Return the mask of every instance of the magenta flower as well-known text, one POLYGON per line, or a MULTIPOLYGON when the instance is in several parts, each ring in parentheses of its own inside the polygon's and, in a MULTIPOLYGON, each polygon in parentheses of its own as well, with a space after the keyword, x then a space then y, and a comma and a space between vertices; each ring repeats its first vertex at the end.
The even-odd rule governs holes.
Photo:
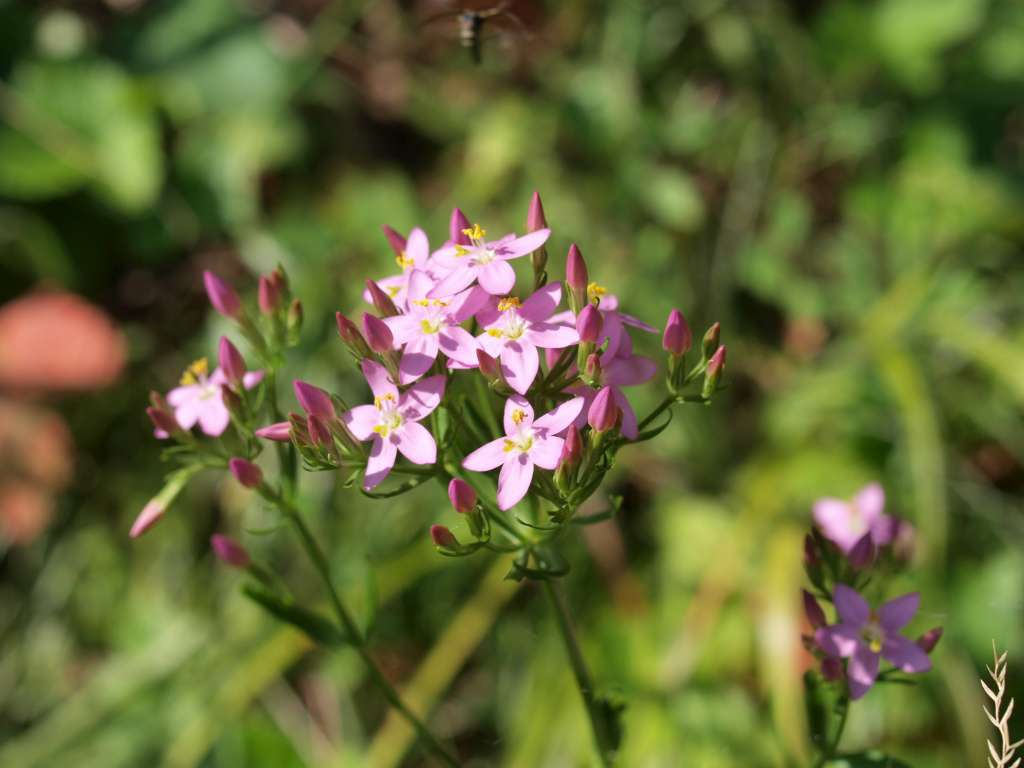
POLYGON ((535 465, 548 470, 554 470, 558 464, 564 441, 559 435, 567 429, 583 410, 583 398, 573 398, 535 420, 532 406, 521 396, 514 395, 506 401, 504 416, 505 436, 487 443, 467 456, 463 462, 464 468, 482 473, 502 466, 499 476, 497 497, 499 509, 508 510, 525 496, 531 484, 535 465))
MULTIPOLYGON (((601 367, 600 385, 610 387, 612 399, 622 413, 620 428, 621 434, 628 439, 635 440, 639 433, 637 416, 621 387, 645 383, 657 373, 657 364, 650 358, 632 355, 631 344, 626 337, 622 351, 628 350, 629 356, 612 358, 601 367)), ((577 428, 582 429, 586 423, 586 414, 599 391, 585 385, 576 385, 568 388, 566 392, 583 398, 585 403, 584 410, 576 421, 577 428)))
POLYGON ((869 531, 875 547, 885 545, 892 540, 896 526, 894 518, 884 514, 885 496, 883 488, 875 482, 862 488, 850 502, 834 498, 824 498, 815 502, 813 510, 814 520, 826 538, 835 543, 844 554, 849 554, 858 541, 869 531))
POLYGON ((445 376, 433 376, 418 382, 401 394, 383 366, 371 360, 363 360, 361 367, 374 396, 374 404, 357 406, 343 415, 344 424, 359 441, 373 440, 364 480, 364 489, 369 490, 375 487, 388 475, 396 460, 398 451, 414 464, 433 464, 436 460, 436 444, 430 432, 418 422, 433 412, 440 403, 445 389, 445 376))
POLYGON ((505 297, 478 313, 477 320, 486 330, 477 338, 481 348, 488 354, 501 360, 503 374, 508 384, 518 393, 525 394, 536 376, 539 366, 538 348, 563 348, 578 343, 579 337, 575 327, 549 321, 561 298, 561 286, 557 283, 550 283, 541 288, 521 304, 515 297, 505 297))
POLYGON ((442 298, 458 293, 478 281, 482 288, 492 295, 504 295, 511 291, 515 283, 515 273, 507 261, 530 254, 546 243, 551 231, 545 228, 517 238, 513 233, 495 241, 485 241, 486 232, 478 224, 462 232, 471 240, 469 245, 452 244, 438 250, 433 257, 434 262, 451 272, 439 282, 429 294, 429 298, 442 298))
POLYGON ((447 299, 430 299, 426 296, 435 282, 424 272, 415 269, 409 278, 408 295, 408 310, 405 314, 385 319, 393 334, 395 345, 404 348, 399 367, 400 382, 404 385, 417 379, 427 372, 436 359, 439 351, 462 366, 474 368, 477 364, 477 340, 459 324, 473 316, 487 297, 481 290, 469 289, 447 299))
POLYGON ((847 585, 837 584, 833 596, 840 623, 818 629, 815 634, 816 643, 829 655, 849 659, 847 673, 851 699, 859 699, 872 687, 878 675, 880 659, 884 658, 901 671, 908 673, 922 673, 931 669, 931 662, 926 652, 913 641, 897 633, 911 621, 917 611, 920 598, 918 593, 909 593, 884 603, 877 612, 873 611, 861 595, 847 585))
MULTIPOLYGON (((229 383, 222 369, 218 368, 211 375, 207 375, 207 360, 203 358, 191 364, 182 377, 180 386, 167 393, 167 403, 174 408, 175 418, 182 429, 188 430, 198 423, 204 434, 216 438, 225 431, 230 421, 230 414, 222 399, 221 388, 229 383)), ((263 371, 249 371, 242 378, 243 385, 247 390, 255 387, 263 378, 263 371)))

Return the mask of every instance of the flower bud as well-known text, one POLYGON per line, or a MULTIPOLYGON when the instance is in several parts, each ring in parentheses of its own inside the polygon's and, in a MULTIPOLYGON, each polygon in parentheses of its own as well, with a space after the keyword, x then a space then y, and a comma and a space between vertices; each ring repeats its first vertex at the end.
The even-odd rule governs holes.
POLYGON ((599 354, 591 353, 586 357, 584 368, 584 376, 586 380, 596 385, 601 382, 603 372, 599 354))
POLYGON ((393 335, 389 327, 379 318, 368 313, 364 313, 362 318, 363 334, 371 350, 379 354, 385 354, 392 350, 394 342, 393 335))
POLYGON ((384 317, 390 317, 400 314, 392 299, 385 293, 375 281, 367 280, 366 285, 371 298, 371 301, 376 310, 384 317))
POLYGON ((247 369, 243 356, 227 337, 222 336, 219 343, 218 356, 219 365, 229 383, 236 388, 241 386, 247 369))
POLYGON ((447 550, 456 550, 460 549, 460 544, 452 532, 446 527, 442 525, 432 525, 430 529, 430 535, 436 547, 447 550))
MULTIPOLYGON (((548 227, 539 193, 535 191, 531 199, 527 219, 527 231, 531 233, 548 227)), ((535 277, 535 287, 539 287, 545 280, 545 270, 548 259, 547 246, 543 245, 531 253, 531 263, 535 277)))
POLYGON ((262 314, 266 315, 270 315, 274 314, 280 305, 281 297, 281 285, 280 281, 276 279, 277 273, 275 272, 270 275, 261 275, 258 282, 258 305, 262 314))
POLYGON ((303 306, 300 300, 296 298, 290 304, 286 318, 286 330, 288 335, 289 343, 293 345, 297 343, 299 334, 301 330, 304 318, 303 306))
POLYGON ((576 469, 580 464, 582 459, 583 447, 582 440, 578 428, 573 423, 566 432, 559 460, 559 466, 564 465, 572 469, 576 469))
POLYGON ((173 414, 167 410, 151 406, 146 408, 146 413, 153 425, 155 430, 154 434, 159 439, 165 439, 172 435, 182 431, 173 414))
POLYGON ((503 379, 499 360, 481 349, 477 349, 476 352, 479 369, 482 375, 492 384, 501 382, 503 379))
POLYGON ((335 416, 335 410, 330 396, 323 390, 315 386, 297 379, 293 384, 295 395, 301 407, 309 414, 315 414, 327 420, 333 420, 335 416))
POLYGON ((217 558, 225 564, 231 567, 244 569, 248 567, 251 561, 249 554, 243 546, 226 536, 219 534, 213 534, 210 540, 211 548, 217 558))
POLYGON ((336 312, 336 319, 339 335, 351 352, 357 359, 361 360, 371 355, 371 351, 357 326, 341 312, 336 312))
POLYGON ((586 265, 578 246, 574 243, 570 247, 567 257, 566 268, 566 283, 569 290, 568 301, 572 310, 577 312, 588 303, 587 290, 589 279, 586 265))
POLYGON ((258 437, 278 442, 288 442, 290 439, 290 422, 286 421, 269 425, 256 430, 254 434, 258 437))
POLYGON ((724 345, 719 347, 712 356, 707 365, 702 393, 703 398, 710 398, 716 391, 725 366, 726 358, 726 348, 724 345))
POLYGON ((598 393, 591 404, 587 414, 588 423, 593 430, 598 433, 607 432, 615 427, 621 414, 614 400, 613 392, 611 386, 605 386, 598 393))
POLYGON ((934 627, 923 634, 917 639, 916 644, 924 651, 930 654, 941 638, 943 634, 943 627, 934 627))
POLYGON ((448 495, 453 508, 458 512, 464 514, 470 513, 475 509, 477 498, 475 491, 467 482, 459 478, 453 478, 450 482, 448 488, 448 495))
POLYGON ((451 215, 449 225, 449 237, 452 243, 458 245, 470 245, 472 241, 463 231, 471 228, 471 224, 467 218, 459 208, 454 208, 451 215))
POLYGON ((826 625, 827 621, 823 609, 815 598, 806 590, 802 590, 803 606, 805 615, 812 628, 817 629, 826 625))
POLYGON ((870 532, 863 535, 855 544, 847 555, 848 562, 854 570, 862 570, 871 565, 874 561, 876 553, 876 548, 871 536, 870 532))
POLYGON ((600 311, 593 304, 587 304, 580 312, 576 320, 576 327, 581 342, 585 343, 596 344, 601 338, 603 327, 603 319, 600 311))
POLYGON ((322 417, 316 414, 310 414, 307 419, 307 428, 310 441, 315 447, 326 450, 333 448, 333 441, 331 432, 322 417))
POLYGON ((406 238, 402 236, 395 230, 387 225, 383 225, 382 229, 387 240, 391 248, 397 257, 402 257, 407 246, 407 242, 406 238))
POLYGON ((153 499, 146 504, 131 526, 129 536, 134 539, 140 536, 161 520, 166 509, 166 505, 157 499, 153 499))
POLYGON ((678 309, 674 309, 669 313, 662 339, 663 349, 670 354, 677 357, 684 355, 689 351, 692 345, 692 332, 685 318, 678 309))
POLYGON ((842 678, 843 670, 841 660, 836 657, 825 657, 821 662, 821 670, 822 676, 826 681, 833 682, 842 678))
POLYGON ((240 299, 231 286, 213 272, 206 270, 203 274, 204 285, 210 302, 217 312, 231 319, 239 319, 242 309, 240 299))
POLYGON ((705 334, 702 340, 702 360, 707 361, 719 347, 720 343, 720 335, 721 331, 719 322, 715 322, 708 330, 705 334))
POLYGON ((257 488, 263 483, 263 474, 261 469, 253 463, 245 459, 238 457, 234 457, 229 460, 228 465, 230 471, 237 481, 246 488, 257 488))

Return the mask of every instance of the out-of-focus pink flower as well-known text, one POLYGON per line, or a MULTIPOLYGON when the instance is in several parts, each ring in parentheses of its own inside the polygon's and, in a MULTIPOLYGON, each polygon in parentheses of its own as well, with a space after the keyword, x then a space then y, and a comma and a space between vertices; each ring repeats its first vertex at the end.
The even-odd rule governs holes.
POLYGON ((873 483, 861 489, 851 502, 829 497, 818 500, 813 506, 813 516, 817 525, 826 538, 835 543, 844 554, 849 554, 857 543, 866 533, 870 533, 874 546, 883 546, 891 540, 893 533, 892 518, 884 514, 885 494, 881 484, 873 483))
MULTIPOLYGON (((174 408, 176 421, 185 430, 189 430, 198 423, 202 431, 208 436, 217 437, 225 431, 230 422, 230 413, 223 401, 221 388, 229 383, 222 369, 218 369, 208 376, 206 359, 200 359, 189 366, 182 378, 180 386, 167 393, 167 404, 174 408)), ((242 378, 243 385, 247 390, 255 387, 263 378, 263 371, 249 371, 242 378)))
POLYGON ((254 434, 258 437, 278 442, 288 442, 290 439, 290 434, 291 424, 287 420, 269 425, 256 430, 254 434))
MULTIPOLYGON (((385 233, 393 249, 401 243, 401 248, 397 249, 395 260, 402 272, 375 281, 378 287, 401 309, 406 308, 409 279, 414 270, 425 272, 436 278, 447 271, 440 268, 431 257, 429 242, 425 232, 418 227, 411 230, 407 241, 389 228, 385 228, 385 233)), ((363 296, 365 302, 374 303, 371 291, 365 290, 363 296)))
POLYGON ((26 482, 15 480, 0 487, 0 528, 5 539, 15 544, 23 545, 31 542, 44 530, 52 517, 54 505, 53 497, 42 488, 26 482))
POLYGON ((556 469, 565 440, 558 436, 569 427, 579 414, 583 406, 582 398, 573 398, 535 420, 532 406, 522 396, 514 395, 506 401, 504 416, 505 437, 499 438, 480 447, 465 458, 463 466, 471 471, 486 472, 502 466, 499 476, 497 498, 500 509, 507 510, 520 501, 526 494, 531 484, 535 465, 548 470, 556 469))
POLYGON ((430 291, 429 298, 443 298, 460 292, 478 281, 483 289, 493 295, 505 295, 511 291, 515 283, 515 273, 507 261, 524 256, 540 248, 547 240, 550 234, 550 229, 542 229, 517 238, 511 234, 495 241, 485 241, 486 232, 477 225, 462 232, 472 241, 467 245, 455 244, 441 248, 433 256, 434 261, 442 267, 451 271, 430 291))
POLYGON ((453 507, 457 512, 465 514, 473 511, 476 505, 477 497, 476 493, 472 487, 465 481, 459 478, 453 478, 450 482, 448 488, 448 493, 449 499, 453 507))
POLYGON ((203 273, 204 285, 211 304, 217 312, 231 319, 236 319, 240 316, 242 309, 240 299, 234 290, 227 282, 211 271, 207 270, 203 273))
POLYGON ((229 460, 229 469, 231 473, 240 484, 247 488, 257 488, 263 483, 263 474, 261 469, 253 463, 245 459, 238 457, 234 457, 229 460))
POLYGON ((451 550, 457 550, 460 546, 458 540, 450 530, 445 526, 436 524, 431 526, 430 531, 430 535, 433 542, 439 548, 451 550))
POLYGON ((148 502, 132 524, 129 534, 130 538, 137 538, 147 531, 161 520, 166 510, 166 505, 155 499, 148 502))
POLYGON ((249 554, 243 546, 229 537, 221 534, 213 534, 210 541, 211 548, 217 558, 230 567, 246 569, 251 561, 249 554))

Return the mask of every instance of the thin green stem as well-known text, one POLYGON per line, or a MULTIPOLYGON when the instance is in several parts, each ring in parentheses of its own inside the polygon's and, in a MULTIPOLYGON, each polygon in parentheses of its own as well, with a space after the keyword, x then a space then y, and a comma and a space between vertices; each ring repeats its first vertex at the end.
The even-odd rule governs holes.
POLYGON ((673 404, 676 400, 676 395, 667 395, 652 412, 639 423, 638 430, 641 431, 651 423, 663 412, 673 404))
MULTIPOLYGON (((286 498, 290 500, 295 498, 297 479, 297 454, 294 445, 290 442, 286 443, 276 442, 276 446, 282 478, 283 491, 286 498)), ((274 422, 282 422, 284 418, 279 406, 276 387, 276 373, 273 369, 267 375, 267 389, 270 406, 274 422)))
POLYGON ((613 765, 613 745, 608 743, 608 735, 600 711, 600 703, 596 697, 591 676, 578 642, 567 602, 559 584, 555 580, 544 580, 544 587, 555 614, 559 630, 569 658, 577 686, 584 701, 593 734, 602 765, 608 768, 613 765))
POLYGON ((822 768, 830 760, 836 757, 837 751, 846 725, 850 701, 848 696, 844 695, 836 702, 836 709, 839 715, 839 719, 834 736, 815 764, 815 768, 822 768))
POLYGON ((278 506, 293 525, 303 548, 316 569, 327 590, 336 615, 345 633, 366 667, 371 678, 394 709, 399 712, 414 730, 423 746, 445 766, 459 766, 458 761, 445 748, 418 717, 402 700, 394 686, 385 677, 369 652, 365 639, 356 622, 342 601, 333 584, 327 559, 297 509, 285 500, 279 498, 278 506))

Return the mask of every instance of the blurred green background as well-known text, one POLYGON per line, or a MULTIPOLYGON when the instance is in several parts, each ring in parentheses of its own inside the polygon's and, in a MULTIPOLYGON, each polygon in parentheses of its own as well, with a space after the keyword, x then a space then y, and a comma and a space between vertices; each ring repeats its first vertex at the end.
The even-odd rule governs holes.
MULTIPOLYGON (((816 496, 849 495, 870 479, 886 485, 890 512, 912 520, 921 533, 915 565, 891 590, 924 593, 915 631, 945 624, 935 670, 914 687, 884 686, 853 707, 846 747, 878 746, 915 766, 984 766, 986 729, 976 677, 994 639, 1008 649, 1016 694, 1024 677, 1024 467, 1024 268, 1024 5, 1014 0, 633 0, 512 3, 529 36, 508 19, 492 24, 479 67, 460 46, 452 15, 424 24, 445 3, 307 0, 90 0, 40 3, 0 0, 0 302, 43 289, 73 291, 102 308, 120 328, 128 355, 121 376, 101 389, 0 383, 0 428, 29 417, 55 418, 71 473, 27 512, 7 498, 0 570, 0 766, 385 766, 425 764, 349 652, 325 654, 270 621, 237 593, 240 579, 208 554, 209 534, 227 531, 276 564, 299 593, 319 597, 314 577, 262 507, 228 478, 202 475, 154 531, 131 543, 126 530, 165 472, 143 410, 149 389, 164 390, 229 327, 207 307, 199 274, 208 267, 251 291, 257 274, 283 262, 306 309, 306 327, 290 373, 352 395, 361 385, 333 330, 333 311, 358 307, 362 280, 394 271, 380 224, 404 230, 421 223, 439 244, 453 204, 497 232, 523 228, 530 192, 540 190, 553 229, 551 273, 560 278, 565 248, 578 241, 596 278, 652 324, 679 305, 698 331, 721 319, 729 352, 728 391, 709 408, 687 407, 659 440, 623 452, 610 487, 627 499, 617 522, 589 529, 565 549, 574 567, 567 583, 597 680, 628 703, 622 766, 793 766, 808 756, 800 686, 800 541, 816 496)), ((304 500, 386 672, 433 708, 432 725, 475 765, 592 766, 588 727, 550 616, 535 587, 502 582, 506 562, 437 557, 425 529, 440 520, 462 531, 437 487, 376 504, 320 475, 304 477, 304 500)), ((0 483, 22 483, 35 454, 0 453, 0 483)), ((642 414, 661 397, 656 382, 634 396, 642 414)), ((76 329, 54 324, 54 344, 76 329)), ((636 343, 657 355, 652 336, 636 343)))

